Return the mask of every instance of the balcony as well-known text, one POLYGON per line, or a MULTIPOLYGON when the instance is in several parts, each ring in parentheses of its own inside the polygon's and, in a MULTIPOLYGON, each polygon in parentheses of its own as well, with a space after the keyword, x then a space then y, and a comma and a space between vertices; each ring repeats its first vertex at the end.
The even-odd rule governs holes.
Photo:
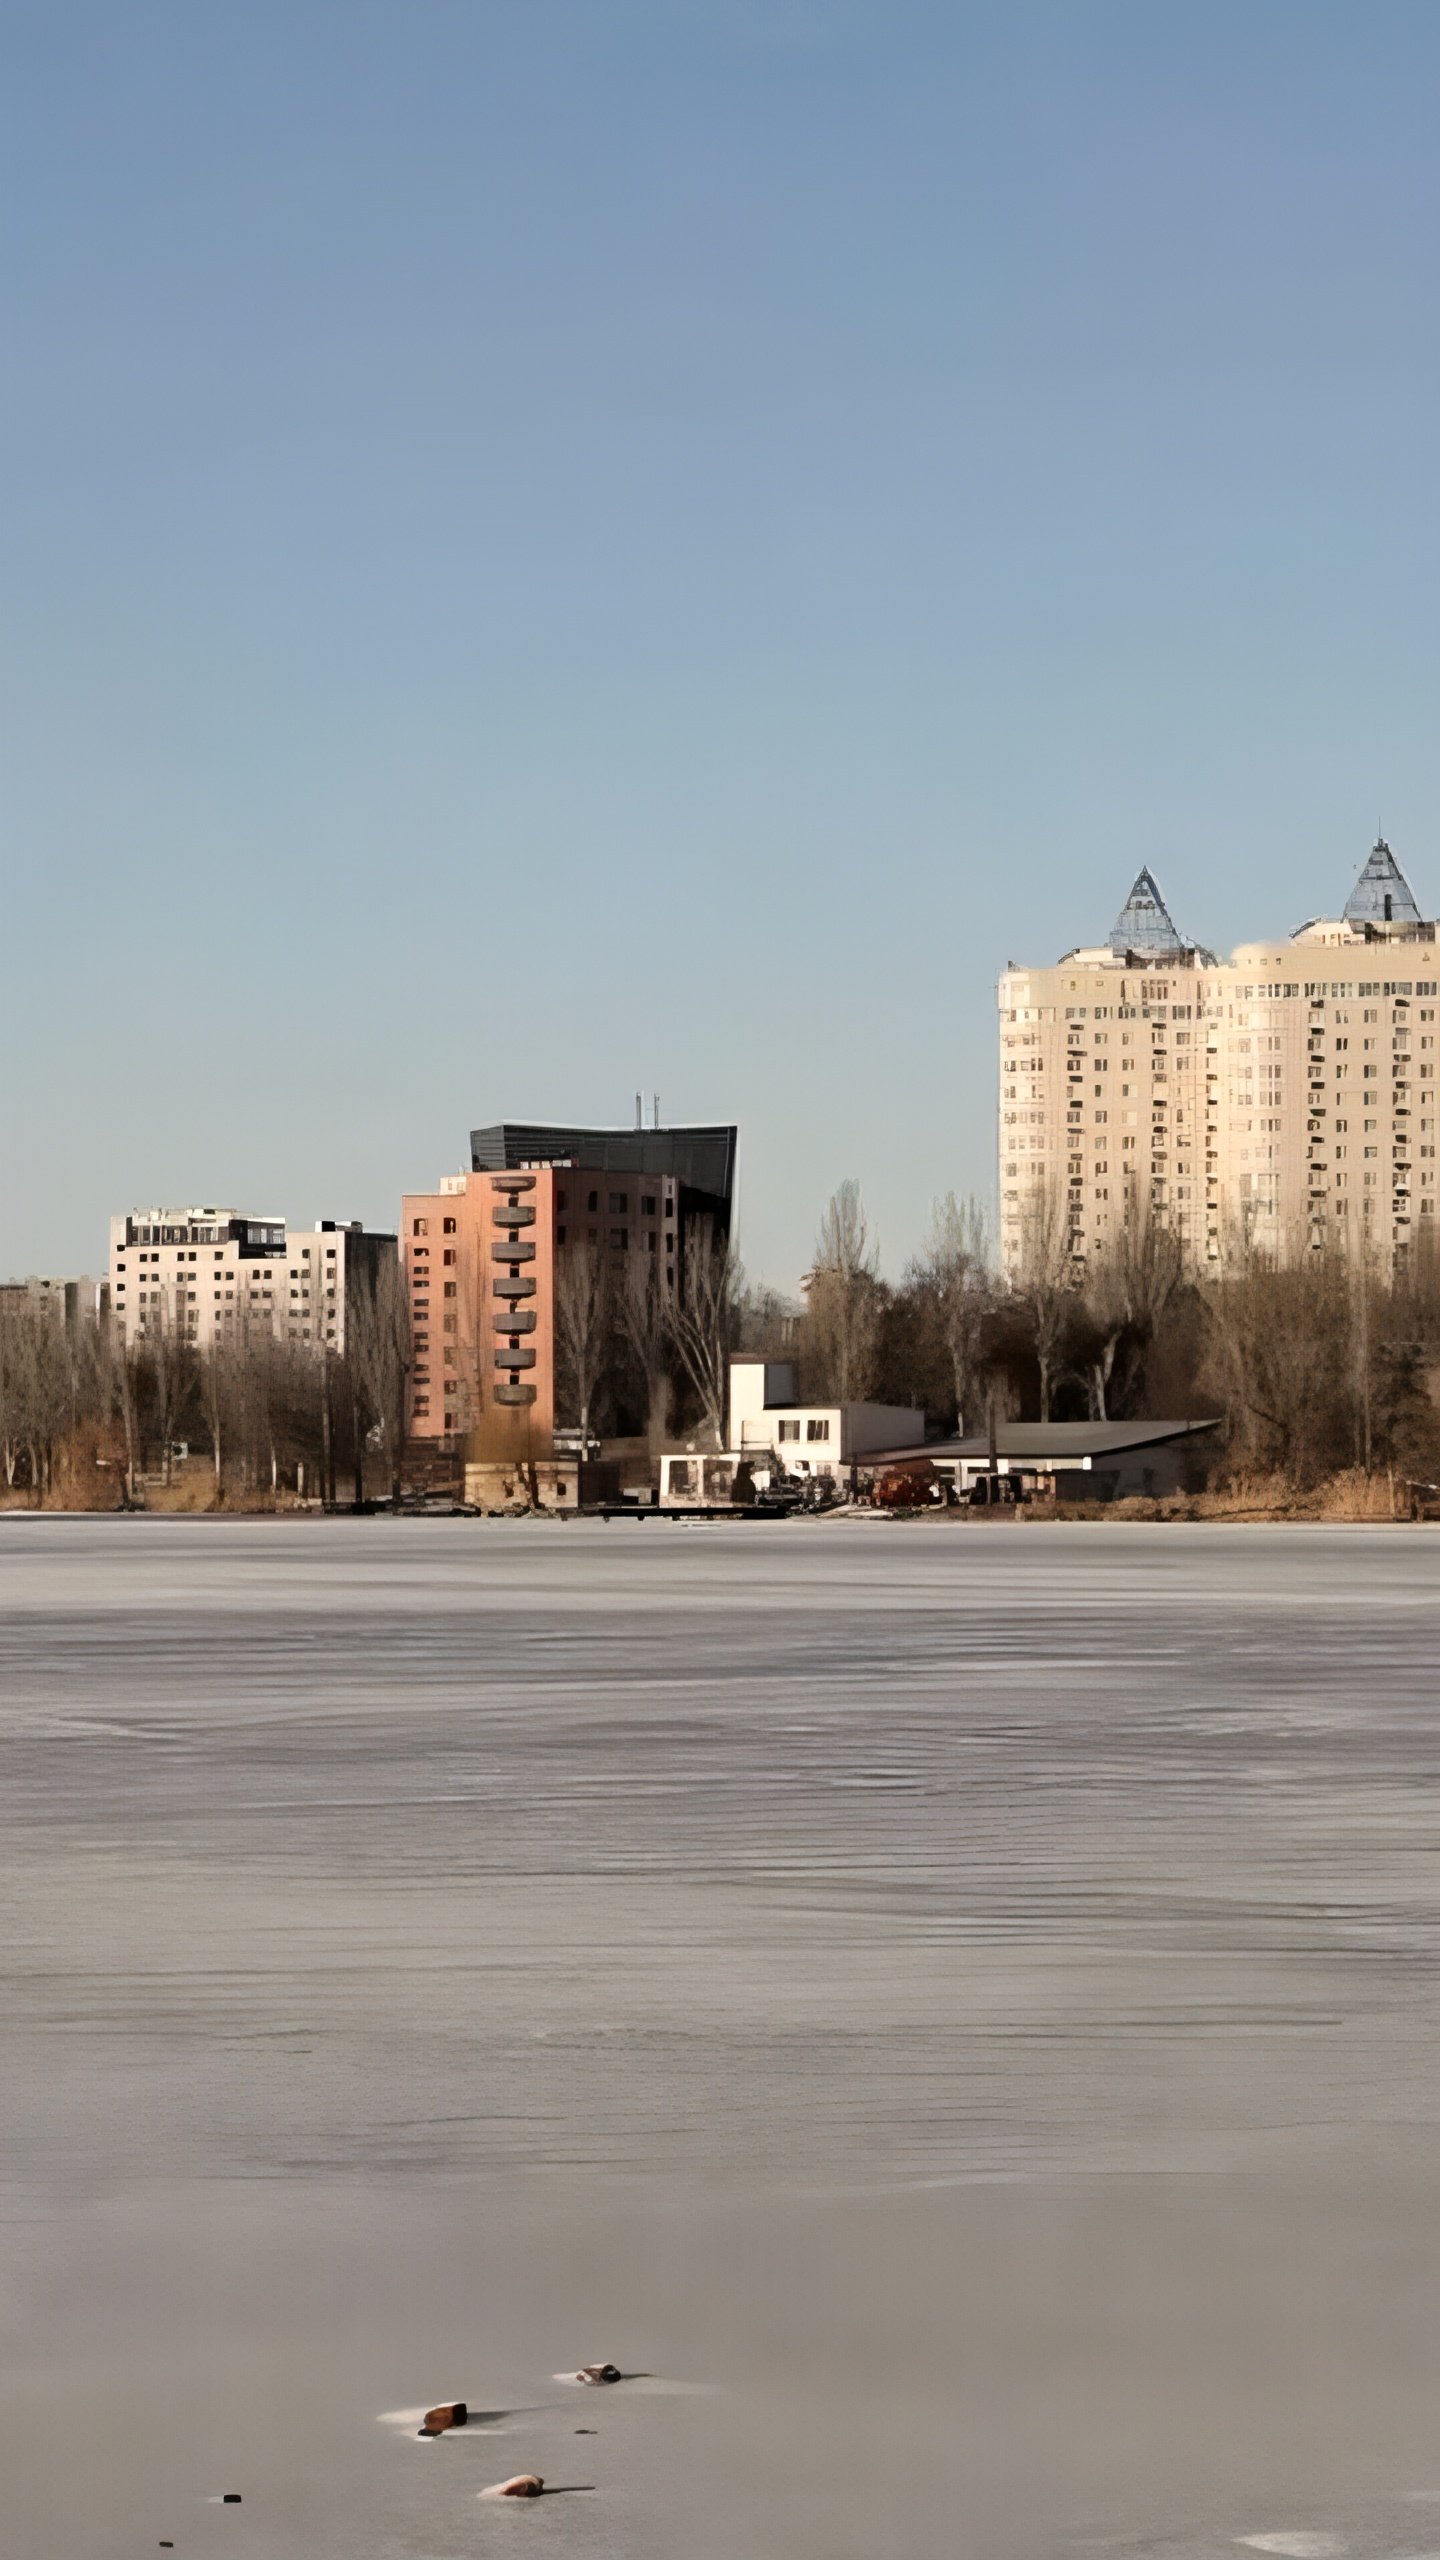
POLYGON ((496 1349, 493 1356, 495 1366, 500 1369, 513 1370, 529 1369, 536 1365, 536 1352, 532 1349, 505 1349, 496 1349))
POLYGON ((526 1275, 504 1280, 493 1280, 492 1289, 494 1296, 513 1300, 533 1296, 536 1292, 537 1284, 533 1276, 526 1275))
POLYGON ((533 1174, 507 1173, 496 1178, 496 1187, 513 1194, 532 1191, 535 1187, 536 1178, 533 1174))
POLYGON ((495 1260, 516 1263, 534 1260, 536 1251, 534 1243, 517 1238, 492 1240, 491 1253, 495 1260))
POLYGON ((497 1384, 493 1391, 494 1401, 498 1406, 521 1407, 534 1404, 537 1398, 537 1388, 532 1384, 517 1384, 497 1384))
POLYGON ((492 1207, 492 1223, 500 1227, 519 1228, 535 1225, 536 1211, 533 1204, 514 1202, 502 1202, 492 1207))
POLYGON ((507 1314, 496 1314, 493 1319, 494 1328, 498 1332, 508 1334, 531 1333, 536 1330, 538 1323, 537 1312, 532 1309, 516 1309, 507 1314))

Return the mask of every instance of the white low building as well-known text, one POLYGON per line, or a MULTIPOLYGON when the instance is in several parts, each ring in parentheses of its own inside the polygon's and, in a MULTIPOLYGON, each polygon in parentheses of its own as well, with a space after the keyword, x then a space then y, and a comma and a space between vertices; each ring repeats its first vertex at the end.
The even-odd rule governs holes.
POLYGON ((920 1409, 867 1402, 803 1403, 797 1399, 795 1363, 757 1355, 738 1355, 729 1363, 730 1448, 754 1467, 773 1467, 792 1477, 842 1476, 873 1450, 923 1444, 926 1418, 920 1409))
POLYGON ((841 1481, 874 1450, 921 1448, 926 1417, 920 1409, 866 1402, 804 1403, 798 1401, 795 1363, 756 1355, 735 1355, 729 1367, 729 1445, 725 1451, 681 1450, 661 1456, 661 1507, 712 1506, 745 1499, 781 1481, 841 1481))

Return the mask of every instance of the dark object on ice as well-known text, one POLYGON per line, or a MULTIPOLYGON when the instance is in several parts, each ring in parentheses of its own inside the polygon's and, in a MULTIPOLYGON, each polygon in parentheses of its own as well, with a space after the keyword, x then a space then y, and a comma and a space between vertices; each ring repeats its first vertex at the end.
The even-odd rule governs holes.
POLYGON ((242 2502, 242 2494, 237 2492, 222 2493, 222 2503, 231 2504, 237 2504, 242 2502))
POLYGON ((596 2434, 597 2430, 589 2427, 578 2427, 573 2432, 578 2435, 593 2436, 596 2434))
POLYGON ((517 2475, 498 2485, 497 2494, 506 2497, 534 2498, 543 2494, 544 2484, 542 2476, 532 2474, 517 2475))
POLYGON ((452 2428, 465 2426, 468 2422, 468 2405, 461 2400, 451 2404, 441 2404, 426 2411, 420 2432, 422 2436, 435 2437, 452 2428))
POLYGON ((586 2365, 578 2370, 576 2378, 583 2383, 592 2385, 616 2383, 623 2378, 618 2367, 610 2363, 586 2365))

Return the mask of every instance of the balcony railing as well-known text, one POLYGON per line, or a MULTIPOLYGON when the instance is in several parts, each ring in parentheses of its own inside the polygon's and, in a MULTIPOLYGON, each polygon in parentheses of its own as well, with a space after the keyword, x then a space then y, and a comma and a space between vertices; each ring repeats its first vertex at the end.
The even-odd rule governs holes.
POLYGON ((536 1211, 533 1204, 517 1202, 500 1202, 492 1208, 492 1223, 497 1226, 517 1228, 535 1225, 536 1211))
POLYGON ((532 1349, 511 1349, 505 1348, 496 1350, 493 1356, 495 1366, 500 1369, 519 1370, 531 1368, 536 1365, 536 1352, 532 1349))
POLYGON ((517 1238, 492 1240, 491 1253, 495 1260, 516 1263, 533 1260, 537 1251, 533 1242, 517 1238))
POLYGON ((492 1318, 496 1332, 513 1334, 534 1332, 538 1324, 538 1316, 534 1309, 517 1309, 508 1314, 498 1313, 492 1318))
POLYGON ((505 1280, 497 1279, 492 1282, 492 1294, 498 1298, 518 1299, 535 1295, 537 1287, 535 1277, 528 1275, 518 1275, 505 1280))
POLYGON ((493 1391, 495 1404, 502 1406, 529 1406, 537 1400, 537 1389, 532 1383, 497 1384, 493 1391))

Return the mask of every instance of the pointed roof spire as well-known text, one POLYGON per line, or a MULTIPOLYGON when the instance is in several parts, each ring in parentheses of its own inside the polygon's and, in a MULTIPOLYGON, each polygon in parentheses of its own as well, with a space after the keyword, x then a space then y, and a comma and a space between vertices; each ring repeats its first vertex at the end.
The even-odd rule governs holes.
POLYGON ((1159 954, 1179 951, 1186 947, 1169 914, 1154 878, 1148 868, 1141 868, 1108 939, 1110 949, 1118 958, 1131 950, 1144 954, 1159 954))
POLYGON ((1362 928, 1368 923, 1418 924, 1421 919, 1412 891, 1383 836, 1378 836, 1342 914, 1349 924, 1362 928))

